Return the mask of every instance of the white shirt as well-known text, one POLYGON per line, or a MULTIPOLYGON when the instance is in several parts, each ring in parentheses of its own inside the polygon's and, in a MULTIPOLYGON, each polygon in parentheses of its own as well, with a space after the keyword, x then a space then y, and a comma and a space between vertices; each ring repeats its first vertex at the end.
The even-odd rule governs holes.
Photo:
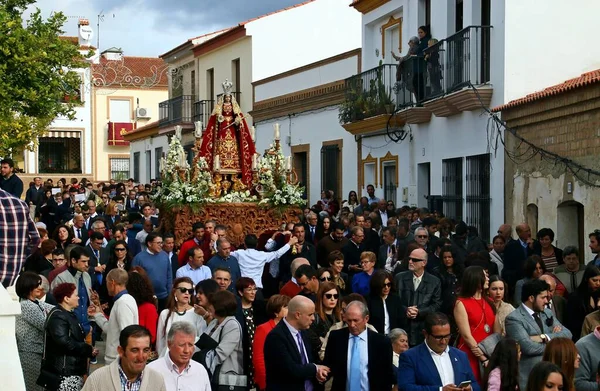
MULTIPOLYGON (((302 351, 301 347, 300 347, 297 335, 299 334, 299 331, 295 329, 292 325, 289 324, 285 318, 283 318, 283 320, 288 329, 292 335, 292 337, 295 343, 299 353, 302 351)), ((307 363, 310 363, 309 362, 306 349, 306 346, 303 342, 303 349, 305 357, 307 363)), ((300 339, 303 341, 301 336, 300 339)))
POLYGON ((186 368, 180 374, 178 368, 172 361, 169 354, 166 355, 148 364, 148 367, 160 373, 164 380, 167 391, 211 391, 210 381, 206 369, 200 364, 191 360, 186 368))
POLYGON ((358 335, 355 339, 353 334, 349 334, 349 339, 347 357, 347 368, 348 380, 350 379, 351 365, 351 359, 353 347, 353 343, 359 343, 360 359, 360 367, 364 370, 361 370, 361 390, 370 390, 368 375, 368 332, 365 327, 365 330, 358 335))
POLYGON ((387 211, 379 211, 380 216, 381 220, 382 227, 387 227, 387 223, 388 219, 387 211))
POLYGON ((286 244, 278 250, 273 252, 265 252, 254 249, 245 249, 233 251, 231 255, 237 257, 242 277, 248 277, 253 279, 257 288, 263 288, 262 283, 262 277, 264 265, 277 259, 286 253, 290 248, 290 244, 286 244))
POLYGON ((448 345, 442 354, 439 354, 430 349, 426 342, 425 343, 430 353, 439 375, 443 386, 439 388, 441 391, 443 387, 449 384, 455 384, 454 374, 451 359, 449 353, 449 349, 448 345))
POLYGON ((387 335, 389 334, 390 330, 390 324, 389 315, 386 304, 385 299, 382 298, 384 311, 384 334, 387 335))

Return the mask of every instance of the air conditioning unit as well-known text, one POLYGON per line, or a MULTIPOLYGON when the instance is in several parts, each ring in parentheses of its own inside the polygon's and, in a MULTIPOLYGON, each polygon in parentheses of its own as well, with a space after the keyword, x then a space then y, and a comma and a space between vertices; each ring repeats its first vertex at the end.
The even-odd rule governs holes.
POLYGON ((151 116, 150 110, 146 108, 137 108, 136 111, 136 118, 150 118, 151 116))

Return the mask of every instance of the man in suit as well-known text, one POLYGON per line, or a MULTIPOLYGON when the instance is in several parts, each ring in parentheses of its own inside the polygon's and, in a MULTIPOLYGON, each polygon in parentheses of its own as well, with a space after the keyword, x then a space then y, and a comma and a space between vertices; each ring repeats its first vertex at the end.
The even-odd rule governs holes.
POLYGON ((81 246, 85 246, 88 241, 89 237, 88 230, 84 227, 85 221, 85 217, 81 214, 76 214, 73 219, 73 228, 74 236, 73 243, 81 245, 81 246))
POLYGON ((332 369, 330 375, 334 377, 331 391, 390 390, 394 381, 392 363, 392 349, 391 342, 383 335, 368 329, 367 324, 369 320, 368 307, 360 301, 353 301, 345 308, 344 319, 348 327, 330 332, 323 363, 332 369))
POLYGON ((314 364, 309 341, 305 333, 314 320, 315 307, 313 302, 306 297, 296 296, 289 301, 288 308, 288 314, 267 336, 264 348, 264 356, 266 371, 266 391, 312 391, 315 386, 314 381, 324 382, 329 374, 330 369, 325 366, 314 364))
POLYGON ((413 348, 406 351, 400 355, 398 369, 398 390, 403 391, 480 391, 480 386, 476 381, 466 354, 459 350, 448 345, 451 335, 451 329, 448 318, 444 313, 431 313, 425 318, 423 333, 425 338, 424 342, 413 348), (470 380, 470 384, 462 388, 457 387, 462 383, 470 380))
POLYGON ((317 260, 318 266, 323 267, 330 267, 328 261, 328 257, 331 252, 336 251, 340 251, 348 243, 348 239, 344 237, 344 227, 341 223, 337 223, 333 228, 331 233, 327 236, 320 239, 316 247, 317 260))
POLYGON ((305 230, 306 241, 314 245, 316 242, 316 235, 318 218, 317 214, 311 211, 308 215, 307 218, 307 222, 304 226, 305 230))
POLYGON ((437 312, 441 306, 441 284, 439 279, 429 273, 425 270, 428 258, 426 251, 420 248, 411 252, 408 261, 408 271, 402 272, 397 275, 395 279, 395 284, 397 288, 401 303, 401 311, 405 315, 404 328, 407 332, 409 339, 409 345, 413 347, 423 342, 424 337, 422 332, 425 319, 430 313, 437 312))
POLYGON ((134 212, 138 212, 139 210, 139 206, 138 202, 136 198, 136 193, 133 189, 129 191, 129 196, 126 201, 126 207, 127 211, 134 212))
POLYGON ((109 256, 105 248, 102 247, 105 237, 99 232, 94 231, 90 236, 89 243, 86 247, 90 255, 88 271, 89 274, 92 278, 92 286, 97 292, 102 283, 103 273, 104 273, 109 256))
POLYGON ((148 203, 147 203, 142 206, 143 221, 144 220, 152 222, 153 228, 154 228, 158 227, 159 223, 158 219, 157 217, 152 215, 153 211, 152 210, 152 206, 148 203))
POLYGON ((391 217, 392 216, 388 216, 387 206, 387 202, 382 199, 378 201, 376 214, 378 215, 382 227, 387 227, 387 222, 389 217, 391 217))
POLYGON ((556 287, 556 281, 553 276, 546 274, 538 277, 549 285, 548 296, 548 303, 546 306, 558 320, 562 323, 564 322, 564 314, 566 303, 566 299, 559 295, 554 295, 556 287))
POLYGON ((363 270, 362 269, 360 259, 360 255, 364 250, 363 243, 365 236, 364 229, 359 226, 354 226, 351 231, 351 237, 348 243, 341 250, 344 255, 344 272, 348 273, 351 282, 353 275, 363 270))
POLYGON ((523 286, 521 297, 522 303, 518 308, 508 315, 505 321, 506 329, 506 336, 515 339, 520 345, 522 354, 519 366, 519 383, 522 390, 526 388, 528 376, 535 364, 541 361, 547 342, 553 338, 561 337, 572 338, 571 332, 565 328, 546 306, 548 302, 548 294, 549 286, 544 280, 537 279, 526 282, 523 286))
POLYGON ((29 188, 26 192, 25 203, 29 206, 32 219, 35 215, 35 211, 40 205, 41 200, 44 194, 44 189, 42 185, 42 177, 34 177, 34 183, 29 188))
POLYGON ((178 268, 179 268, 178 255, 174 250, 175 244, 175 236, 171 233, 166 233, 163 237, 163 244, 162 248, 164 252, 168 255, 170 262, 172 271, 172 275, 175 276, 178 268))
POLYGON ((531 236, 531 230, 528 224, 524 223, 516 226, 516 231, 518 236, 518 240, 512 240, 506 243, 504 255, 504 267, 502 272, 502 276, 509 286, 510 294, 509 299, 513 296, 516 282, 524 277, 523 267, 525 259, 529 256, 533 254, 533 248, 534 242, 531 236))
POLYGON ((384 243, 380 247, 378 253, 377 264, 376 266, 379 270, 384 268, 389 271, 393 271, 394 266, 398 259, 397 247, 396 238, 396 229, 387 227, 382 230, 382 238, 384 243))

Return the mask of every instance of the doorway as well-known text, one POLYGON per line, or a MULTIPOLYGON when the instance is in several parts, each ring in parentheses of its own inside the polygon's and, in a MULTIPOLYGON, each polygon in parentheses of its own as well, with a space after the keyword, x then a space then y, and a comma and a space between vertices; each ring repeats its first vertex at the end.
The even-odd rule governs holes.
MULTIPOLYGON (((430 167, 430 162, 418 164, 417 173, 417 205, 419 208, 424 207, 428 207, 428 198, 431 194, 430 167)), ((441 213, 442 208, 438 209, 441 213)))
POLYGON ((561 248, 571 245, 579 247, 580 260, 583 261, 585 253, 584 210, 584 206, 580 203, 575 201, 567 201, 560 204, 557 209, 557 237, 554 246, 561 248))

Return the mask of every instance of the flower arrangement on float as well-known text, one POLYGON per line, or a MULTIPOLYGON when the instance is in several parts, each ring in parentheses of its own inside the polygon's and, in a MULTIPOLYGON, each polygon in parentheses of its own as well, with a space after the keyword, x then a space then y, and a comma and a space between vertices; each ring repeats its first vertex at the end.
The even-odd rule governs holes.
POLYGON ((253 156, 253 188, 237 191, 232 189, 226 192, 219 192, 219 197, 214 197, 216 184, 209 166, 204 157, 197 158, 192 166, 188 163, 185 151, 180 141, 180 129, 176 129, 176 136, 172 137, 166 157, 160 159, 161 185, 152 197, 156 202, 170 208, 187 206, 198 207, 204 204, 253 202, 265 206, 304 206, 306 202, 303 198, 304 188, 294 183, 291 157, 285 157, 281 150, 278 137, 278 124, 276 124, 276 133, 275 144, 271 144, 262 156, 258 155, 253 156))

